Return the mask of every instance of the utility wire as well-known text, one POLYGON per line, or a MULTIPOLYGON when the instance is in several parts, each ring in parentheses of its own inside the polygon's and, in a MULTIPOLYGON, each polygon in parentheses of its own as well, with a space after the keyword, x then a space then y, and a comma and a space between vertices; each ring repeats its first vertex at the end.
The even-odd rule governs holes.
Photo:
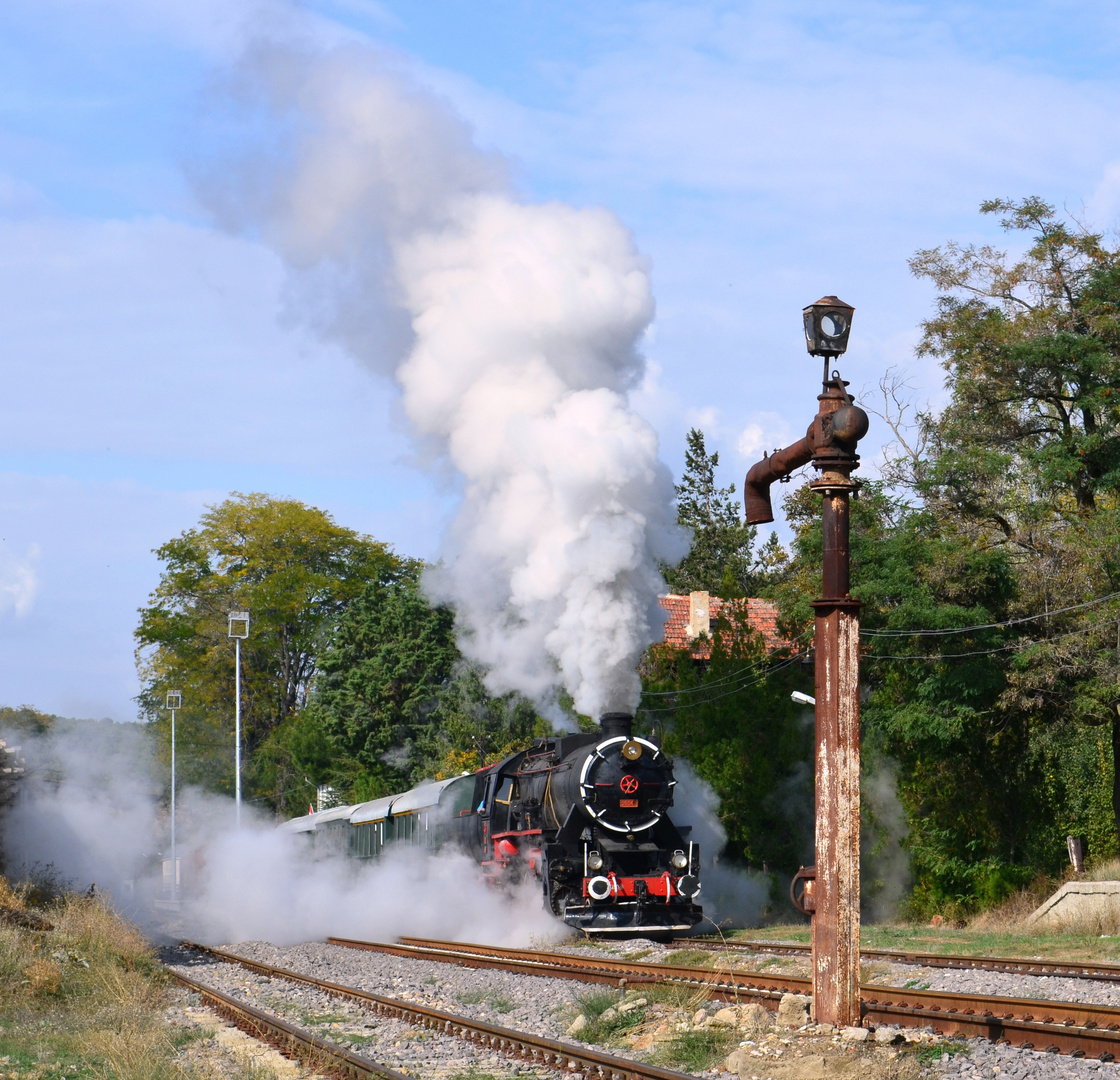
MULTIPOLYGON (((740 679, 746 673, 766 667, 770 662, 769 657, 764 657, 749 665, 717 680, 678 690, 661 691, 655 692, 651 691, 643 693, 645 697, 655 697, 674 696, 708 690, 726 683, 740 679)), ((795 645, 812 635, 811 629, 804 632, 790 643, 795 645)), ((797 655, 804 655, 803 651, 797 655)))
POLYGON ((1011 651, 1021 651, 1053 641, 1088 633, 1107 627, 1111 628, 1114 624, 1113 620, 1099 622, 1088 627, 1073 630, 1041 640, 1032 639, 1011 643, 997 648, 953 654, 932 654, 886 655, 867 654, 860 658, 863 660, 890 660, 934 662, 942 660, 991 655, 1011 651))
POLYGON ((942 636, 967 633, 991 629, 996 629, 1018 625, 1095 606, 1120 597, 1120 592, 1116 592, 1079 604, 1027 616, 986 624, 982 624, 959 628, 937 629, 891 630, 861 629, 861 636, 872 637, 891 637, 942 636))
POLYGON ((790 666, 807 654, 807 650, 793 655, 780 663, 768 669, 756 678, 744 680, 744 682, 720 694, 700 700, 691 700, 679 705, 650 708, 640 708, 639 712, 649 714, 675 712, 685 709, 706 705, 737 693, 752 686, 757 685, 765 681, 770 675, 790 666))

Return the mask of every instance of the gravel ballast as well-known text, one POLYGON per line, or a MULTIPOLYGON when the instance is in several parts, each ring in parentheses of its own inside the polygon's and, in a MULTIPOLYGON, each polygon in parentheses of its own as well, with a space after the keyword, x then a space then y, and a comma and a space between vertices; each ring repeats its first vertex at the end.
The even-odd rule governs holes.
MULTIPOLYGON (((567 980, 475 968, 311 942, 284 948, 256 940, 225 948, 246 958, 382 995, 561 1041, 578 1042, 568 1031, 585 995, 604 988, 567 980)), ((287 1018, 404 1072, 440 1080, 473 1070, 486 1076, 555 1077, 556 1071, 505 1059, 463 1041, 381 1017, 313 989, 258 976, 232 964, 194 961, 184 971, 256 1006, 283 1013, 287 1018)), ((1057 1080, 1086 1077, 1120 1078, 1120 1064, 1015 1049, 982 1040, 939 1039, 927 1032, 921 1051, 925 1075, 993 1080, 1057 1080)), ((1120 1005, 1120 989, 1115 984, 1055 977, 923 968, 910 965, 876 964, 872 980, 878 984, 1019 997, 1120 1005)), ((807 1056, 803 1068, 792 1058, 810 1054, 810 1044, 836 1055, 855 1052, 839 1034, 786 1031, 782 1064, 773 1064, 763 1052, 767 1039, 745 1037, 740 1044, 739 1075, 754 1080, 815 1079, 807 1056)), ((658 962, 679 948, 632 942, 611 947, 551 946, 558 951, 658 962)), ((649 1058, 647 1050, 596 1046, 599 1051, 640 1060, 649 1058)), ((765 967, 773 958, 733 954, 734 966, 765 967)), ((898 1051, 874 1047, 872 1038, 858 1052, 897 1059, 898 1051)), ((735 1075, 717 1070, 692 1075, 710 1077, 735 1075)), ((165 959, 174 967, 177 959, 173 951, 165 959)), ((827 1070, 819 1075, 844 1075, 827 1070)))

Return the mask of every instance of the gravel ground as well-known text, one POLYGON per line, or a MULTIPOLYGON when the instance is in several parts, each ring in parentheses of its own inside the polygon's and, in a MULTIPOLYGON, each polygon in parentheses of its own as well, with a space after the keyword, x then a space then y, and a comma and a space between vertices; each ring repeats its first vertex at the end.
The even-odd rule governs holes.
MULTIPOLYGON (((589 985, 562 980, 464 967, 314 943, 281 948, 266 942, 246 942, 229 949, 245 957, 382 994, 551 1038, 578 1041, 565 1034, 589 985)), ((553 1071, 511 1062, 465 1043, 373 1015, 314 990, 260 977, 226 963, 195 963, 188 969, 192 975, 264 1008, 282 1011, 290 1018, 405 1072, 440 1079, 477 1072, 496 1077, 519 1076, 554 1077, 553 1071)), ((1013 1080, 1060 1080, 1087 1077, 1120 1080, 1120 1064, 999 1047, 981 1039, 937 1041, 930 1035, 923 1054, 932 1076, 1013 1080)), ((876 964, 872 975, 876 983, 901 986, 908 982, 924 988, 1031 998, 1063 999, 1104 1004, 1120 1004, 1120 991, 1114 983, 876 964)), ((551 946, 555 951, 657 962, 680 948, 622 941, 608 946, 551 946)), ((764 1059, 739 1075, 754 1080, 841 1075, 822 1063, 822 1072, 787 1070, 794 1064, 788 1060, 781 1071, 769 1071, 764 1059)), ((806 1054, 826 1043, 850 1049, 837 1035, 825 1040, 802 1033, 806 1054)), ((735 955, 735 966, 766 967, 773 958, 735 955)), ((611 1049, 606 1052, 642 1060, 646 1052, 611 1049)), ((173 966, 186 955, 172 951, 164 959, 173 966)), ((727 1078, 727 1072, 716 1071, 694 1075, 727 1078)))
MULTIPOLYGON (((344 1001, 317 990, 258 975, 228 963, 200 961, 184 950, 168 949, 162 958, 166 964, 245 1003, 277 1014, 311 1032, 397 1070, 433 1080, 474 1077, 556 1079, 560 1074, 553 1069, 513 1061, 457 1038, 439 1034, 401 1021, 377 1016, 354 1003, 344 1001)), ((351 984, 390 996, 434 1005, 438 998, 430 985, 409 993, 403 984, 409 980, 395 977, 393 989, 369 986, 324 961, 313 968, 279 950, 253 948, 252 957, 351 984)), ((456 1004, 455 1012, 479 1014, 479 1010, 456 1004)), ((251 951, 242 946, 241 952, 248 957, 251 951)))

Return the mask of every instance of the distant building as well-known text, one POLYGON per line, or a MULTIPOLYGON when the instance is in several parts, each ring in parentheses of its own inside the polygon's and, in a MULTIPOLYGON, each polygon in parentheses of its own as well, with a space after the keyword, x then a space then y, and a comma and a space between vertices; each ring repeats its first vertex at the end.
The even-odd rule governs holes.
POLYGON ((778 611, 777 605, 767 600, 750 598, 726 600, 710 596, 708 592, 699 591, 684 595, 670 594, 660 597, 660 604, 669 613, 664 629, 664 643, 677 648, 688 648, 694 658, 703 660, 710 659, 714 624, 722 615, 725 619, 736 609, 741 610, 745 604, 748 625, 761 634, 768 652, 788 644, 780 635, 777 627, 778 611))

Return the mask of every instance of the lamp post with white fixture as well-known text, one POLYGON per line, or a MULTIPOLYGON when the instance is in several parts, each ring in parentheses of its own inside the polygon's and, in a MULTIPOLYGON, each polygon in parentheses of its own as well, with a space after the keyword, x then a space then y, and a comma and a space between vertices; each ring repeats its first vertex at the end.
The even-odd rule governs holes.
POLYGON ((241 807, 242 803, 241 780, 241 707, 240 676, 240 641, 248 638, 250 617, 247 611, 229 611, 228 637, 235 640, 235 792, 237 827, 241 826, 241 807))
POLYGON ((176 712, 182 708, 182 695, 180 691, 167 692, 166 701, 166 707, 171 713, 171 781, 170 804, 171 834, 171 885, 172 899, 177 900, 178 869, 177 860, 176 833, 176 712))

